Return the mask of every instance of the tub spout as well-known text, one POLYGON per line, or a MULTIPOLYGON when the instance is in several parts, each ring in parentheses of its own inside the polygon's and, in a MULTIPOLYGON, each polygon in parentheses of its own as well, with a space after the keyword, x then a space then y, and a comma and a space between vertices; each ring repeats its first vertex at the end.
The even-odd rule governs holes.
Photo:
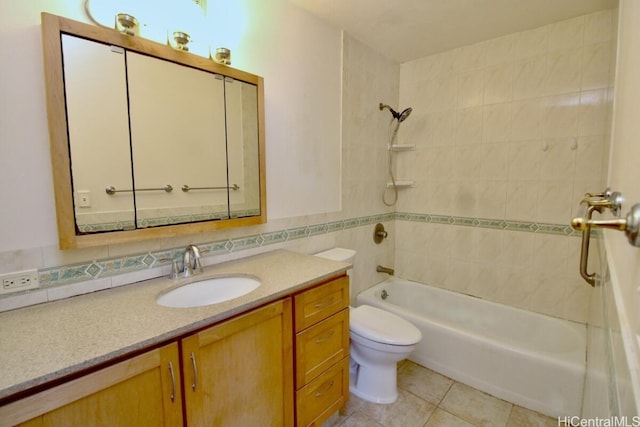
POLYGON ((378 265, 376 269, 377 272, 384 273, 391 275, 394 275, 394 269, 378 265))

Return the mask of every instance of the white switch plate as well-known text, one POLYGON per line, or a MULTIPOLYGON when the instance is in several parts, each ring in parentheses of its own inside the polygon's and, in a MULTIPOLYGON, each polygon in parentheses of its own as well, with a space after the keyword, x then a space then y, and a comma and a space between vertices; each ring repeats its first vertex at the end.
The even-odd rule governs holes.
POLYGON ((0 275, 0 294, 5 293, 17 292, 30 289, 34 289, 39 287, 39 282, 37 270, 28 270, 24 271, 0 275))
POLYGON ((83 208, 87 208, 91 207, 91 203, 90 192, 88 191, 78 191, 77 194, 77 202, 79 207, 83 208))

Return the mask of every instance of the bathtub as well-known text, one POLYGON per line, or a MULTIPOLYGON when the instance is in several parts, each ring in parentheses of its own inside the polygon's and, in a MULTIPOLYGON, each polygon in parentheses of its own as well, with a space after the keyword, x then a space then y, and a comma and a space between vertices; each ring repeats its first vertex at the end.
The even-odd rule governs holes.
POLYGON ((580 415, 585 371, 586 343, 586 329, 584 325, 526 311, 411 281, 395 278, 391 278, 357 295, 356 305, 366 304, 382 308, 408 320, 419 328, 424 337, 408 359, 460 382, 521 406, 553 417, 580 415), (385 300, 380 297, 384 289, 389 294, 385 300))

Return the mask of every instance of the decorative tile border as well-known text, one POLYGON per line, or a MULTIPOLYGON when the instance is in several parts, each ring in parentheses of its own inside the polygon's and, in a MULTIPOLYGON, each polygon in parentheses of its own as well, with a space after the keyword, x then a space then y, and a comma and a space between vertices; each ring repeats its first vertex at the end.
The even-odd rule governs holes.
POLYGON ((499 229, 499 230, 527 232, 568 236, 581 236, 581 232, 575 230, 569 225, 542 223, 536 223, 520 221, 514 221, 499 219, 492 219, 437 215, 397 212, 394 219, 406 221, 464 226, 480 228, 499 229))
MULTIPOLYGON (((494 219, 451 216, 420 213, 397 212, 360 217, 269 232, 203 244, 199 245, 200 249, 208 255, 222 255, 241 251, 349 229, 392 220, 439 224, 500 230, 551 234, 565 236, 579 236, 580 234, 567 225, 524 222, 494 219)), ((184 249, 181 247, 111 259, 100 260, 79 264, 48 268, 39 270, 41 288, 45 288, 91 280, 168 265, 173 259, 180 260, 184 249)))

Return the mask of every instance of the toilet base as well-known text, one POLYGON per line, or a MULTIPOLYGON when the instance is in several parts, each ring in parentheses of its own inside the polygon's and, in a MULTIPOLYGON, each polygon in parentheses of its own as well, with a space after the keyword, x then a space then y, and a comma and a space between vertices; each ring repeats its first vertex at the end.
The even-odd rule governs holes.
POLYGON ((390 404, 395 402, 398 398, 397 385, 397 363, 385 366, 380 366, 368 367, 359 364, 351 359, 350 382, 350 392, 354 395, 364 400, 375 403, 384 404, 390 404))

